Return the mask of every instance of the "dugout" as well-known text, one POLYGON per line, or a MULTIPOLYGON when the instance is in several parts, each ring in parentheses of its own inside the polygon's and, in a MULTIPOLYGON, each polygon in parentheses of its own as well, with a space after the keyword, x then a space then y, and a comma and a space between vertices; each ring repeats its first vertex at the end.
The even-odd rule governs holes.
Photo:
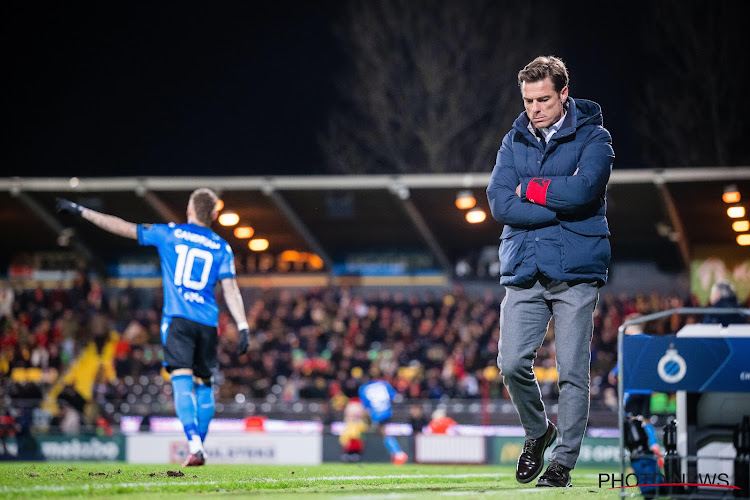
MULTIPOLYGON (((730 484, 734 484, 734 463, 735 451, 732 441, 734 430, 741 422, 744 415, 750 415, 750 325, 686 325, 675 335, 656 336, 623 334, 628 326, 675 314, 740 314, 750 317, 750 309, 682 308, 657 313, 625 322, 618 330, 618 365, 624 367, 618 378, 619 415, 624 415, 624 391, 649 390, 677 393, 677 451, 681 458, 683 475, 687 482, 700 483, 699 475, 727 474, 730 484)), ((710 487, 692 487, 687 494, 696 498, 724 494, 710 487)), ((621 473, 625 472, 624 428, 621 420, 621 473)))
MULTIPOLYGON (((677 436, 678 453, 683 457, 682 468, 690 478, 700 475, 727 474, 734 485, 734 472, 732 460, 737 456, 733 444, 733 432, 745 415, 750 415, 750 366, 750 351, 740 348, 737 354, 744 370, 739 372, 739 376, 725 385, 727 389, 735 388, 746 390, 734 392, 713 392, 705 391, 697 392, 682 390, 676 391, 678 425, 677 436)), ((688 325, 678 332, 677 338, 699 338, 742 339, 750 344, 750 325, 730 325, 723 328, 719 323, 709 325, 688 325)), ((711 374, 718 374, 720 367, 711 370, 711 374)))

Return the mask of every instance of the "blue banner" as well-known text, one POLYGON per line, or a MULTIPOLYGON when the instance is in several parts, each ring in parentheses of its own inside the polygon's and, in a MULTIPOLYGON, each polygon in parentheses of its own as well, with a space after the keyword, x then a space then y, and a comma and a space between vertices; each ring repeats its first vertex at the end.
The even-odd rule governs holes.
POLYGON ((641 390, 649 390, 661 392, 672 392, 680 390, 691 392, 750 392, 750 337, 678 337, 674 335, 661 336, 635 335, 624 337, 623 342, 624 387, 626 391, 641 390))
POLYGON ((442 274, 433 257, 428 252, 408 250, 371 250, 345 253, 334 257, 333 274, 339 276, 416 276, 437 275, 442 274))

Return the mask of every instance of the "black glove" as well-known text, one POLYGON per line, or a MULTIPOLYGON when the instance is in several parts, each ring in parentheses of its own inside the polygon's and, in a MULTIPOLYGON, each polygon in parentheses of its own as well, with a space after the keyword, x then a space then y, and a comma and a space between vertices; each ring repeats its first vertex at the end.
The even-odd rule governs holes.
POLYGON ((236 354, 239 356, 244 354, 247 352, 249 345, 249 329, 241 329, 238 334, 238 341, 236 354))
POLYGON ((56 211, 59 213, 65 212, 70 213, 74 215, 81 216, 84 207, 73 202, 69 200, 61 198, 56 198, 56 211))

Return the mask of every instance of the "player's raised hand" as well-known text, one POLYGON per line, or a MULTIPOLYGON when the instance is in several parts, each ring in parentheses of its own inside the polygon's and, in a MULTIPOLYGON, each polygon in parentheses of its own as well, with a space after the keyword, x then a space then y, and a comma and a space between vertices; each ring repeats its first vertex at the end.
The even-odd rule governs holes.
POLYGON ((80 216, 82 213, 83 207, 69 200, 61 198, 56 198, 56 211, 59 213, 65 212, 80 216))
POLYGON ((239 356, 244 354, 247 352, 249 345, 249 329, 245 328, 238 331, 238 342, 236 354, 239 356))

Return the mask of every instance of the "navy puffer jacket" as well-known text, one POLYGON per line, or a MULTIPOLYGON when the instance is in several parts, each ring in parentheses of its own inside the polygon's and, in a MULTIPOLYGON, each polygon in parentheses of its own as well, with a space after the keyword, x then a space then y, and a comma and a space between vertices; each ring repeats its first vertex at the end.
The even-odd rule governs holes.
POLYGON ((502 143, 487 191, 493 217, 504 226, 501 237, 500 256, 502 284, 517 285, 532 279, 539 271, 550 278, 566 281, 595 280, 602 283, 606 282, 611 253, 606 215, 606 188, 611 172, 614 156, 609 132, 603 127, 601 107, 593 101, 568 99, 567 114, 560 129, 544 148, 528 128, 529 121, 525 111, 517 118, 502 143), (521 185, 521 198, 516 193, 516 187, 521 185))

